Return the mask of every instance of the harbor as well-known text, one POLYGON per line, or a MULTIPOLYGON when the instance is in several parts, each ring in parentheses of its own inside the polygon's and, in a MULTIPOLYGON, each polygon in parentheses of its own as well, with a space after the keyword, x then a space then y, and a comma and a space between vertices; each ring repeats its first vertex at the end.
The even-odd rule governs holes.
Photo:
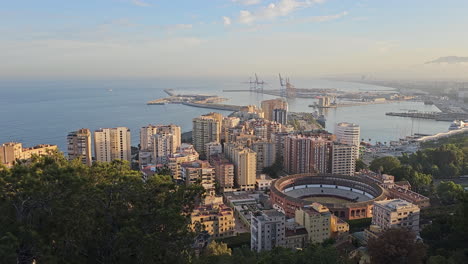
POLYGON ((218 103, 228 100, 225 98, 214 95, 194 94, 178 94, 172 89, 165 89, 164 92, 169 95, 169 97, 157 99, 147 102, 147 105, 154 105, 177 104, 181 104, 194 107, 205 108, 217 110, 235 111, 239 111, 242 106, 223 104, 218 103))

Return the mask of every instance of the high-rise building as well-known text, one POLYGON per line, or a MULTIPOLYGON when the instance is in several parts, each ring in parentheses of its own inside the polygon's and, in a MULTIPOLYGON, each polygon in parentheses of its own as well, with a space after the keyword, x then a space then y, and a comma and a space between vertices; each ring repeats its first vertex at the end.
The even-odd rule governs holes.
POLYGON ((228 189, 230 189, 234 187, 234 179, 235 175, 234 170, 234 164, 233 164, 228 160, 224 158, 220 155, 216 155, 211 157, 211 163, 215 170, 216 180, 221 190, 228 189))
POLYGON ((281 247, 285 246, 285 215, 279 211, 273 210, 266 210, 262 211, 254 212, 256 213, 251 212, 251 250, 258 252, 265 251, 269 251, 276 247, 281 247))
POLYGON ((240 122, 240 118, 236 117, 224 117, 222 121, 222 123, 220 139, 221 142, 228 142, 229 140, 229 130, 238 126, 240 122))
POLYGON ((287 120, 288 122, 287 115, 288 114, 286 109, 273 109, 272 120, 272 121, 276 121, 278 123, 283 125, 287 125, 287 120))
POLYGON ((180 145, 180 134, 176 135, 171 133, 163 133, 165 132, 159 133, 158 131, 153 137, 153 159, 155 163, 166 163, 168 156, 177 152, 177 149, 180 145))
POLYGON ((357 150, 355 154, 357 159, 358 158, 359 158, 360 138, 360 129, 359 125, 351 123, 341 122, 343 123, 338 123, 335 128, 335 130, 336 138, 339 143, 351 145, 356 146, 357 150))
POLYGON ((271 121, 274 120, 273 117, 273 112, 275 109, 279 109, 286 110, 286 112, 288 108, 288 104, 285 100, 281 99, 273 99, 271 100, 266 100, 261 102, 261 109, 263 110, 264 114, 264 118, 271 121))
POLYGON ((392 199, 394 200, 376 201, 374 202, 372 220, 372 225, 376 225, 380 227, 384 230, 391 228, 404 228, 419 234, 420 209, 418 206, 404 200, 400 199, 392 199))
POLYGON ((356 157, 357 147, 353 145, 340 144, 335 142, 333 145, 332 154, 332 168, 331 172, 334 174, 338 174, 352 176, 355 174, 356 162, 356 157))
POLYGON ((252 143, 252 147, 251 147, 254 152, 256 152, 257 172, 261 172, 265 167, 269 167, 273 165, 276 159, 276 145, 274 142, 270 141, 257 141, 252 143))
POLYGON ((58 149, 56 145, 43 144, 39 145, 29 148, 23 148, 22 143, 12 142, 8 142, 0 145, 0 163, 8 167, 13 166, 16 160, 26 160, 30 159, 34 155, 38 155, 40 156, 47 155, 51 152, 57 151, 58 149))
POLYGON ((130 130, 125 127, 119 127, 115 128, 104 128, 94 131, 94 144, 96 161, 105 162, 110 162, 114 160, 126 160, 131 162, 131 143, 130 130))
POLYGON ((252 150, 243 146, 238 145, 233 143, 225 143, 225 154, 228 159, 234 164, 235 168, 235 185, 242 190, 251 190, 255 189, 256 177, 256 153, 252 150))
POLYGON ((220 154, 223 152, 222 148, 222 144, 219 142, 211 142, 205 145, 205 151, 207 158, 207 159, 211 164, 211 157, 214 155, 220 154))
POLYGON ((181 143, 181 129, 179 126, 171 124, 169 125, 153 125, 149 125, 141 128, 140 131, 140 149, 144 151, 154 151, 154 135, 159 134, 159 135, 172 134, 174 139, 173 142, 174 142, 173 146, 175 150, 181 143))
POLYGON ((205 147, 207 143, 214 142, 220 142, 220 138, 222 119, 222 115, 218 113, 210 113, 193 119, 193 123, 192 138, 195 149, 200 155, 202 157, 206 157, 206 152, 205 147))
POLYGON ((306 173, 318 172, 323 173, 329 173, 331 170, 331 155, 333 142, 329 139, 323 138, 319 136, 315 137, 311 136, 294 135, 290 135, 285 138, 284 160, 284 167, 287 172, 291 174, 306 173))
POLYGON ((84 128, 77 131, 70 132, 67 137, 67 148, 68 158, 71 160, 78 158, 82 161, 82 163, 90 166, 92 165, 91 134, 89 129, 84 128))

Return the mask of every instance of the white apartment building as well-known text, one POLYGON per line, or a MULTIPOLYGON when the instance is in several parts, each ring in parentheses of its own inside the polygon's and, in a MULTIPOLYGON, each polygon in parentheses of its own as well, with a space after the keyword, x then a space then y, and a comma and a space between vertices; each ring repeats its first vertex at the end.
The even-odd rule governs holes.
POLYGON ((206 157, 206 151, 205 147, 207 143, 214 142, 220 142, 221 126, 223 118, 221 114, 217 113, 211 113, 193 119, 192 139, 195 150, 203 157, 206 157))
POLYGON ((131 143, 130 130, 125 127, 119 127, 115 128, 104 128, 94 131, 94 140, 95 156, 97 161, 104 162, 110 162, 117 159, 120 160, 126 160, 131 162, 131 143))
POLYGON ((276 247, 281 247, 285 246, 285 215, 279 211, 273 210, 263 210, 265 211, 254 212, 256 213, 251 212, 251 250, 256 252, 267 251, 271 250, 276 247))
POLYGON ((338 123, 335 128, 335 133, 338 142, 344 144, 353 145, 357 147, 356 159, 357 158, 359 158, 359 150, 361 138, 360 137, 360 129, 359 125, 351 123, 343 122, 342 123, 338 123))

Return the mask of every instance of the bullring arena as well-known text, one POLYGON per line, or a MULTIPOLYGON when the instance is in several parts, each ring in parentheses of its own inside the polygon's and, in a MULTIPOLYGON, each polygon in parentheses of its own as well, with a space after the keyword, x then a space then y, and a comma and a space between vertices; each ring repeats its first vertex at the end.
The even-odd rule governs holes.
POLYGON ((327 207, 335 215, 343 219, 350 220, 372 217, 372 210, 373 202, 387 199, 386 198, 385 190, 381 187, 372 181, 358 176, 349 176, 329 174, 297 174, 284 177, 277 180, 272 184, 270 195, 274 207, 282 211, 289 217, 294 217, 295 210, 312 203, 317 202, 327 207))

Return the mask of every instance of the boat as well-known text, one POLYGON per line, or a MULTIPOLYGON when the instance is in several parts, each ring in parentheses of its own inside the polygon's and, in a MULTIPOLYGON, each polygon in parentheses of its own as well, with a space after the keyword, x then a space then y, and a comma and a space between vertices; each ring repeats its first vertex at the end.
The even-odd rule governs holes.
POLYGON ((463 128, 468 127, 468 123, 463 122, 465 121, 460 120, 456 120, 454 121, 453 121, 451 125, 449 127, 449 131, 454 130, 462 129, 463 128))

